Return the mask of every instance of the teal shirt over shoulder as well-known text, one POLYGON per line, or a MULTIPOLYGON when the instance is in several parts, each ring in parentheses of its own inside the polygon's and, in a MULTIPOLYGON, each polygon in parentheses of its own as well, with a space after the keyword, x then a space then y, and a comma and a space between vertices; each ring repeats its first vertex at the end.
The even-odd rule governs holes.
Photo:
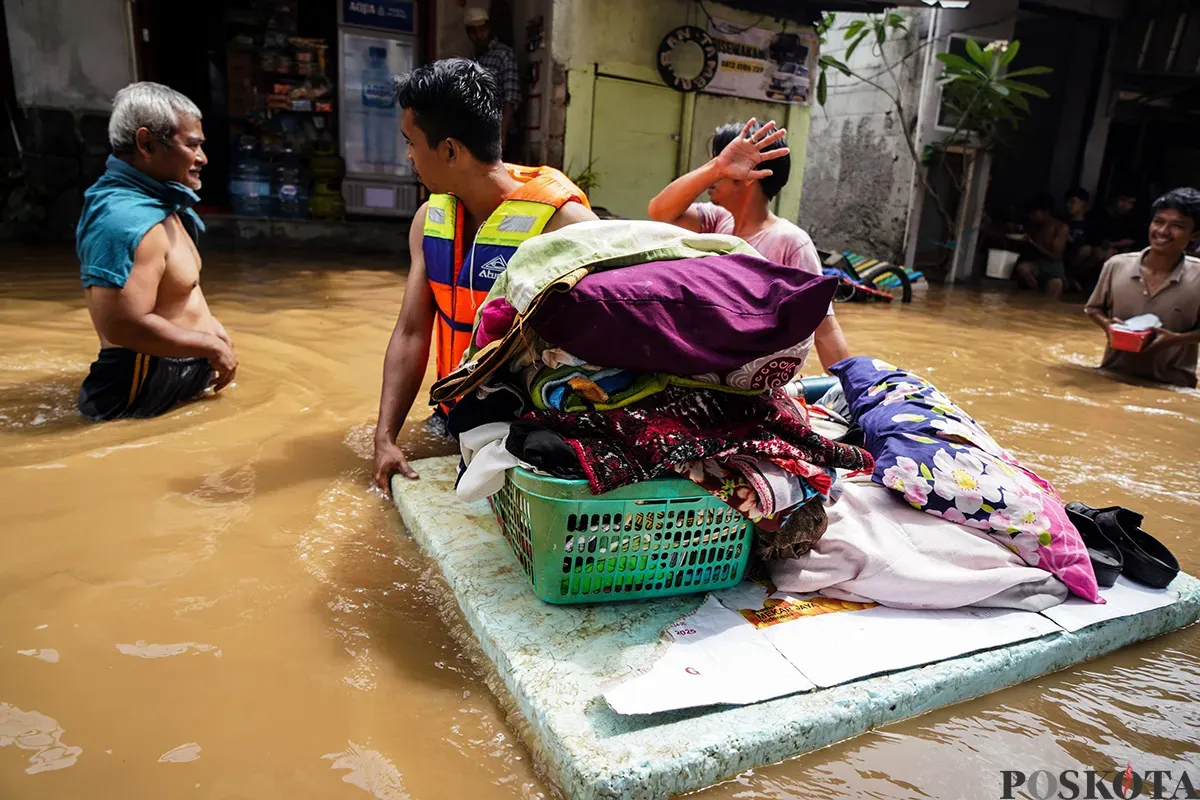
POLYGON ((76 232, 77 253, 81 264, 81 278, 84 287, 99 286, 122 289, 133 266, 136 249, 149 231, 172 214, 177 214, 191 238, 196 243, 205 226, 192 207, 201 199, 194 191, 177 182, 159 182, 113 155, 106 162, 106 171, 84 194, 83 208, 76 232))

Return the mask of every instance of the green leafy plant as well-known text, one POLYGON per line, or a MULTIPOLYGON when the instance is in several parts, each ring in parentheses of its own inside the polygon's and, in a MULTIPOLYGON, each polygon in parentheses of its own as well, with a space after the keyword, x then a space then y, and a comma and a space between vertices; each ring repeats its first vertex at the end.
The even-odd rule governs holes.
MULTIPOLYGON (((936 157, 954 151, 989 152, 1004 144, 1005 136, 1015 130, 1021 119, 1031 113, 1029 97, 1048 99, 1047 91, 1018 79, 1051 73, 1049 67, 1035 66, 1013 71, 1008 70, 1021 49, 1018 41, 995 41, 982 48, 973 39, 966 39, 967 58, 949 52, 936 55, 943 68, 939 83, 943 89, 943 99, 955 128, 947 138, 921 146, 917 143, 916 117, 905 105, 905 92, 897 72, 903 61, 917 54, 921 47, 913 48, 897 61, 889 56, 883 45, 908 35, 907 20, 902 14, 891 12, 855 20, 840 30, 847 45, 845 56, 847 62, 861 45, 869 46, 879 68, 870 72, 853 68, 843 61, 828 55, 820 56, 816 100, 824 107, 828 97, 827 70, 832 70, 876 89, 888 97, 901 123, 900 128, 924 189, 933 199, 947 229, 953 230, 955 221, 931 180, 930 169, 947 169, 960 193, 964 187, 965 177, 948 168, 949 159, 936 157), (885 73, 891 79, 891 88, 880 81, 885 73)), ((815 27, 823 46, 834 29, 836 15, 828 12, 815 27)))
POLYGON ((1048 100, 1049 94, 1039 87, 1014 79, 1050 73, 1051 68, 1036 66, 1010 72, 1006 70, 1020 50, 1020 41, 995 41, 982 48, 973 39, 966 39, 967 59, 952 53, 942 53, 935 56, 943 65, 942 75, 939 79, 950 119, 955 121, 955 132, 943 142, 943 147, 965 146, 983 150, 993 150, 1003 143, 1005 134, 1016 129, 1022 116, 1026 116, 1031 112, 1027 96, 1048 100))
POLYGON ((569 176, 573 183, 586 194, 590 195, 594 189, 599 186, 599 175, 595 170, 593 166, 594 162, 589 161, 587 165, 582 171, 577 174, 569 176))
MULTIPOLYGON (((843 29, 844 40, 849 42, 844 56, 848 61, 855 51, 864 40, 870 35, 877 46, 881 46, 887 42, 890 30, 892 37, 899 31, 908 32, 904 16, 894 12, 885 15, 875 16, 853 21, 843 29)), ((822 55, 819 60, 819 74, 817 92, 818 103, 823 106, 827 98, 827 83, 826 72, 829 67, 849 77, 857 76, 844 62, 830 56, 822 55)), ((832 28, 836 20, 836 13, 826 13, 815 27, 822 44, 826 44, 826 35, 832 28)))

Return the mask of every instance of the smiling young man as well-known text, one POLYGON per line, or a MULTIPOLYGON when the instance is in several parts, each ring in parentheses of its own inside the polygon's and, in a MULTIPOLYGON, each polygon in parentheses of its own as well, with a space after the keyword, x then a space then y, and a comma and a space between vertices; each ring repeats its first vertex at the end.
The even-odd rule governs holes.
MULTIPOLYGON (((821 259, 809 235, 790 221, 778 217, 770 211, 769 203, 787 183, 790 172, 790 159, 784 129, 776 130, 774 121, 762 125, 752 118, 745 123, 734 123, 721 126, 714 132, 712 146, 713 157, 709 162, 672 182, 649 202, 648 215, 653 220, 671 223, 699 233, 731 234, 742 238, 768 260, 820 275, 824 272, 821 259), (712 203, 695 202, 707 190, 712 203)), ((831 306, 814 335, 814 341, 821 363, 825 368, 852 355, 831 306)))
POLYGON ((411 479, 418 477, 396 440, 415 399, 427 367, 435 327, 437 376, 442 378, 457 366, 470 341, 475 314, 521 241, 578 222, 596 219, 583 193, 558 170, 507 165, 501 161, 502 94, 495 78, 477 63, 464 59, 445 59, 419 68, 396 80, 397 101, 402 110, 401 129, 408 143, 408 158, 420 180, 433 195, 415 214, 409 236, 411 263, 402 306, 387 349, 375 442, 374 481, 389 493, 391 475, 398 472, 411 479))
POLYGON ((1155 314, 1163 323, 1144 350, 1136 353, 1115 350, 1110 346, 1106 347, 1101 367, 1135 377, 1180 386, 1195 387, 1198 353, 1200 349, 1200 260, 1186 255, 1187 246, 1200 234, 1200 191, 1193 188, 1179 188, 1165 194, 1153 204, 1149 233, 1150 247, 1142 251, 1117 255, 1107 261, 1085 311, 1107 333, 1113 323, 1144 314, 1155 314))
POLYGON ((218 391, 233 380, 238 363, 230 337, 210 311, 198 282, 202 263, 195 243, 204 226, 192 208, 199 201, 200 173, 206 162, 200 110, 185 96, 163 85, 145 82, 129 85, 116 94, 109 123, 110 155, 103 175, 87 190, 76 235, 84 291, 101 350, 81 388, 77 404, 82 415, 95 420, 155 416, 203 392, 210 384, 218 391))

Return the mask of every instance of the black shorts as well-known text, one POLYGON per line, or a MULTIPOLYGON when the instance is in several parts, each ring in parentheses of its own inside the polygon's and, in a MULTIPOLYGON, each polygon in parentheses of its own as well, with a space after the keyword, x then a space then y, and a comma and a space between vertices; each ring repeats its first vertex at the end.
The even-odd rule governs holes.
POLYGON ((166 358, 144 355, 125 348, 104 348, 100 352, 80 390, 77 402, 79 411, 84 417, 99 421, 130 417, 141 418, 158 416, 180 403, 201 394, 212 380, 213 372, 208 360, 200 358, 166 358))

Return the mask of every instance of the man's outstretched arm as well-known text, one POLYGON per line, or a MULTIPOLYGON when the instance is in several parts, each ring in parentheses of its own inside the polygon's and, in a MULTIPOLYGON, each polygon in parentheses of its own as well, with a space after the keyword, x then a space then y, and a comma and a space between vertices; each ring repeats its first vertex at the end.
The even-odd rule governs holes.
POLYGON ((422 247, 426 208, 424 204, 414 217, 409 237, 411 265, 401 309, 385 355, 380 405, 375 437, 374 482, 390 496, 390 476, 397 472, 412 480, 419 476, 410 466, 402 449, 395 442, 419 390, 428 364, 435 312, 432 291, 427 283, 422 247))

